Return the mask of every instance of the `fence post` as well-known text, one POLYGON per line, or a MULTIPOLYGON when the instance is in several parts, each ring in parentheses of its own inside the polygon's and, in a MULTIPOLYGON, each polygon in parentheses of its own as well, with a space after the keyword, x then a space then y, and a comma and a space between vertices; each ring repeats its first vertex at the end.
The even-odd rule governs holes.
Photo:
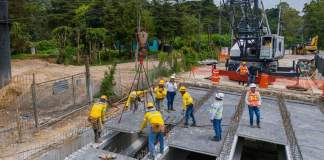
POLYGON ((92 90, 91 86, 90 71, 89 57, 87 54, 86 59, 85 65, 86 73, 86 83, 88 98, 88 104, 92 104, 91 103, 93 99, 92 95, 92 91, 90 90, 92 90))
POLYGON ((35 127, 38 128, 39 124, 38 119, 37 104, 36 89, 35 74, 34 72, 33 74, 33 82, 31 88, 32 86, 32 99, 33 107, 34 117, 35 123, 35 127))
POLYGON ((72 91, 73 101, 73 105, 76 105, 76 101, 75 88, 75 84, 74 80, 75 82, 74 75, 72 75, 72 91))

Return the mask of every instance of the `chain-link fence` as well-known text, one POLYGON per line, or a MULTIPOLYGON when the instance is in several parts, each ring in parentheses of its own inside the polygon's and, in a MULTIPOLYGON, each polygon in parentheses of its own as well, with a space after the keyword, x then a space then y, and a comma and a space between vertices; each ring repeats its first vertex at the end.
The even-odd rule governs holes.
POLYGON ((45 125, 63 117, 76 110, 88 104, 88 98, 86 80, 86 73, 76 74, 71 76, 65 77, 59 79, 38 83, 32 85, 32 98, 34 103, 31 109, 35 112, 36 118, 36 123, 41 126, 45 125))

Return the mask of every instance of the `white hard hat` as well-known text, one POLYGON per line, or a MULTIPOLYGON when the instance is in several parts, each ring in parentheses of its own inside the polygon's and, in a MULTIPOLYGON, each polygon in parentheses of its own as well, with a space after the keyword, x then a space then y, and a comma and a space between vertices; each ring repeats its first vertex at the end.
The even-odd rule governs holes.
POLYGON ((251 88, 256 88, 257 87, 255 83, 252 83, 248 86, 251 88))
POLYGON ((215 96, 215 98, 222 99, 224 98, 224 93, 216 93, 215 96))
POLYGON ((173 75, 169 78, 174 79, 175 79, 175 76, 173 75))

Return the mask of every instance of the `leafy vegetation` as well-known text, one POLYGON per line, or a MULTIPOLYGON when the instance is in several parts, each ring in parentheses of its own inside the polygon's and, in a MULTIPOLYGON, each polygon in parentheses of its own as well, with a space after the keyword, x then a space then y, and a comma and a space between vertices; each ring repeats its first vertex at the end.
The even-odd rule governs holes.
POLYGON ((114 92, 114 91, 113 87, 115 86, 114 81, 114 76, 116 69, 117 64, 115 62, 110 68, 109 66, 109 71, 106 71, 104 77, 104 78, 101 84, 100 91, 100 95, 104 95, 111 96, 115 95, 114 92))
MULTIPOLYGON (((213 0, 189 1, 182 3, 175 3, 168 0, 71 0, 35 0, 31 1, 19 0, 10 0, 9 5, 9 13, 11 21, 11 50, 13 54, 24 54, 30 52, 30 48, 35 47, 37 54, 56 55, 58 63, 69 63, 80 64, 82 55, 90 55, 92 64, 101 64, 114 59, 132 59, 134 56, 134 52, 136 44, 134 45, 138 17, 140 17, 140 23, 143 29, 148 32, 150 40, 154 38, 159 40, 160 44, 171 44, 177 52, 186 56, 186 65, 194 65, 194 61, 201 59, 218 57, 215 53, 223 46, 230 46, 229 19, 226 15, 228 8, 223 8, 221 13, 220 8, 214 4, 213 0), (219 25, 219 17, 221 17, 221 24, 219 25)), ((323 14, 324 6, 323 2, 313 0, 310 4, 305 4, 304 16, 284 2, 280 4, 283 9, 281 22, 283 27, 282 35, 286 37, 286 43, 288 47, 305 40, 315 35, 319 34, 320 37, 324 37, 323 32, 324 25, 323 14)), ((273 8, 266 11, 269 21, 272 33, 276 33, 278 18, 278 8, 273 8)), ((324 41, 320 38, 320 47, 324 47, 324 41)))

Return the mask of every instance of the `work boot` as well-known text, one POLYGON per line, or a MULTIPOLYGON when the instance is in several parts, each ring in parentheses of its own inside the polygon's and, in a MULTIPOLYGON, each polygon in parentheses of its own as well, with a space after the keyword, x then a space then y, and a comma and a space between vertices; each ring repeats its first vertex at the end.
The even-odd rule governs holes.
POLYGON ((184 124, 184 128, 188 128, 188 124, 184 124))
POLYGON ((211 141, 219 142, 220 140, 215 137, 211 138, 211 141))
POLYGON ((155 156, 150 154, 148 157, 148 159, 154 160, 155 158, 155 156))
POLYGON ((257 128, 261 128, 260 124, 257 124, 257 128))
POLYGON ((190 126, 192 127, 196 127, 197 125, 195 123, 190 126))

